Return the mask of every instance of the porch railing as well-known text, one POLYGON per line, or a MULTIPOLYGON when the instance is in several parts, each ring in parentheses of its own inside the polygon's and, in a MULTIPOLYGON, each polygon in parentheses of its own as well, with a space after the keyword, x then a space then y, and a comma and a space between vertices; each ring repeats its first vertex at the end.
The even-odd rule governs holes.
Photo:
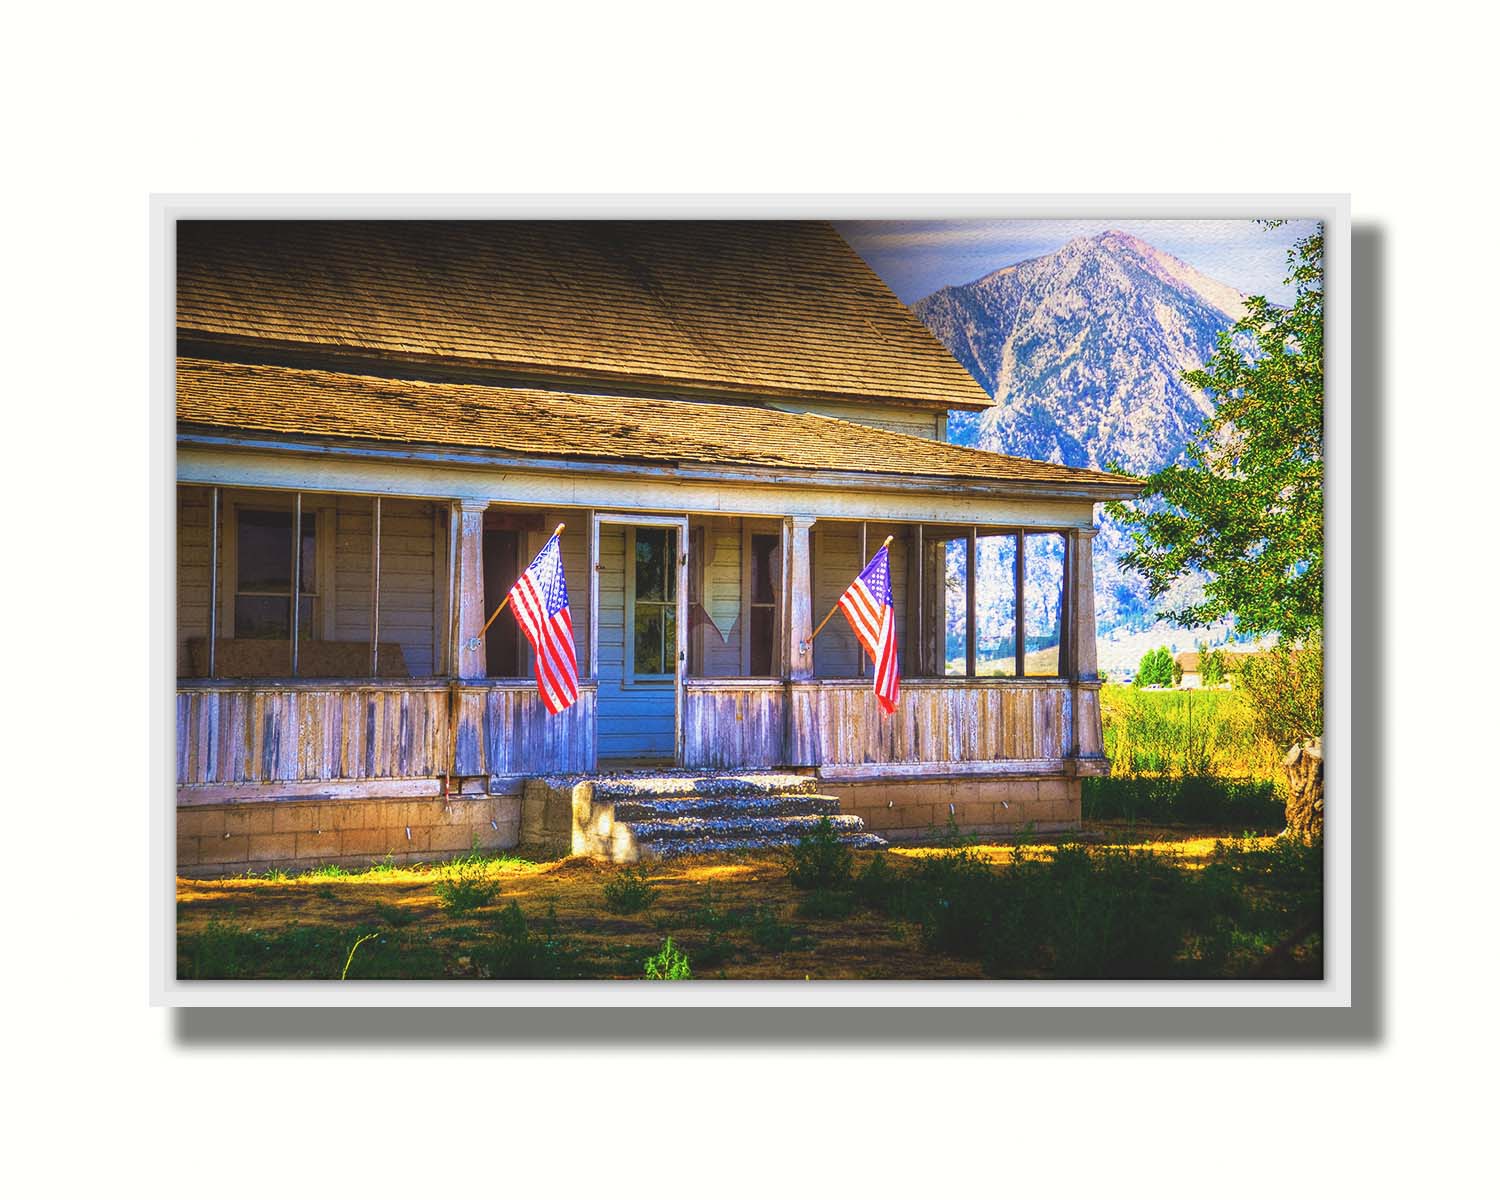
POLYGON ((915 679, 903 681, 900 708, 891 716, 882 715, 868 680, 817 680, 794 683, 766 680, 689 680, 685 693, 683 764, 694 767, 817 766, 829 773, 857 774, 861 768, 950 768, 954 771, 1046 771, 1092 769, 1101 757, 1097 684, 1084 681, 996 679, 915 679))
POLYGON ((582 684, 578 703, 561 715, 547 715, 530 680, 451 685, 446 682, 255 682, 179 682, 176 698, 176 774, 179 787, 380 780, 432 780, 444 775, 517 775, 589 771, 595 766, 595 685, 582 684))

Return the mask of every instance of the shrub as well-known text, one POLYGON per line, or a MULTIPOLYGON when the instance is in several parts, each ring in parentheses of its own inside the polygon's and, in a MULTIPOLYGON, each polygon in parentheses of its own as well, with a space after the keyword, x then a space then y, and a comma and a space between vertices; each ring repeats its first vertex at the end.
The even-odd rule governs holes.
POLYGON ((658 890, 650 883, 646 870, 638 867, 624 869, 616 878, 605 883, 603 890, 604 902, 609 911, 617 914, 626 915, 643 911, 656 901, 658 890))
POLYGON ((471 856, 455 860, 447 867, 445 875, 433 886, 440 906, 454 915, 464 914, 493 902, 500 889, 499 882, 488 877, 487 869, 483 862, 471 856))
POLYGON ((672 939, 667 937, 657 954, 646 959, 644 964, 645 978, 656 980, 683 980, 692 978, 689 961, 686 955, 674 946, 672 939))
POLYGON ((1082 814, 1085 821, 1112 819, 1152 823, 1210 826, 1221 828, 1265 830, 1280 829, 1284 823, 1284 804, 1271 780, 1241 780, 1202 776, 1136 777, 1113 775, 1085 778, 1082 783, 1082 814))
POLYGON ((480 978, 505 979, 556 979, 577 977, 579 973, 575 954, 570 945, 557 934, 555 911, 550 909, 542 930, 533 932, 518 904, 513 901, 495 917, 492 933, 473 946, 470 955, 480 978))
POLYGON ((898 905, 901 892, 901 880, 897 873, 890 868, 887 857, 883 852, 874 856, 864 870, 853 880, 853 896, 861 906, 888 914, 894 911, 898 905))
POLYGON ((772 906, 758 906, 747 925, 752 939, 759 947, 778 954, 794 947, 802 941, 794 927, 782 919, 772 906))
POLYGON ((925 859, 918 868, 899 912, 922 925, 924 943, 933 951, 978 958, 989 938, 997 893, 997 876, 989 865, 971 850, 960 849, 925 859))
POLYGON ((1187 875, 1182 869, 1148 851, 1066 846, 1057 848, 1052 861, 1050 937, 1054 974, 1062 978, 1162 978, 1167 976, 1188 932, 1187 875))
POLYGON ((377 903, 374 907, 375 914, 384 922, 394 928, 403 928, 412 924, 417 920, 418 914, 415 910, 385 903, 377 903))
POLYGON ((1278 645, 1267 653, 1247 658, 1238 669, 1238 681, 1256 728, 1262 737, 1282 750, 1302 741, 1321 737, 1323 730, 1323 660, 1321 640, 1311 639, 1302 646, 1278 645))
POLYGON ((717 930, 712 930, 705 939, 693 948, 693 959, 699 963, 700 967, 709 968, 720 966, 732 960, 735 956, 734 945, 717 930))
POLYGON ((815 919, 835 919, 845 917, 853 910, 855 898, 849 891, 816 890, 810 893, 798 904, 796 911, 799 916, 815 919))
POLYGON ((711 884, 705 890, 700 904, 688 914, 688 920, 696 927, 706 929, 716 935, 737 927, 740 923, 736 918, 735 914, 722 907, 711 884))
POLYGON ((852 866, 852 853, 841 841, 830 819, 826 816, 821 818, 810 834, 801 838, 791 852, 789 878, 794 885, 806 890, 846 888, 850 881, 852 866))

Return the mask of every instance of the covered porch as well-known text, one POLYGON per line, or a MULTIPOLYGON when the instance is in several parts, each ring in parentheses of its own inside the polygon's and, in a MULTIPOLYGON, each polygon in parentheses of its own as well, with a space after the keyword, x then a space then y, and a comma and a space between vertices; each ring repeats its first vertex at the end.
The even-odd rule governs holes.
POLYGON ((647 764, 710 769, 796 767, 834 779, 1011 776, 1072 778, 1102 769, 1093 632, 1089 505, 1037 510, 1035 519, 960 522, 764 512, 727 512, 523 503, 509 497, 433 496, 202 480, 177 487, 177 783, 180 804, 220 804, 262 799, 409 798, 516 793, 521 779, 647 764), (550 717, 537 698, 529 647, 508 615, 477 634, 521 570, 559 523, 582 681, 577 705, 550 717), (888 536, 903 676, 900 709, 887 718, 875 706, 867 661, 839 614, 813 642, 812 631, 870 555, 888 536))

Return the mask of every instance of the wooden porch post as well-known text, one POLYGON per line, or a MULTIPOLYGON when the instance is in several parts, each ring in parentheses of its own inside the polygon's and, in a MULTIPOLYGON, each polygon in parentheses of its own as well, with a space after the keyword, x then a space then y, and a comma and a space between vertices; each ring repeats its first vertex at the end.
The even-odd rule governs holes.
POLYGON ((1072 721, 1070 753, 1075 760, 1102 753, 1102 731, 1096 693, 1090 690, 1085 704, 1085 693, 1079 683, 1097 681, 1097 653, 1095 629, 1092 544, 1096 529, 1090 528, 1069 531, 1066 549, 1067 584, 1065 595, 1066 626, 1064 631, 1070 681, 1072 721))
POLYGON ((920 523, 910 526, 907 577, 907 616, 905 646, 906 664, 905 672, 908 677, 920 677, 926 674, 926 657, 923 651, 925 616, 923 559, 925 534, 924 526, 920 523))
POLYGON ((788 558, 788 579, 784 582, 787 601, 787 676, 794 682, 813 678, 813 649, 811 641, 813 626, 810 532, 815 519, 803 516, 786 517, 785 525, 790 551, 788 558))
POLYGON ((483 517, 487 505, 484 501, 466 501, 459 502, 457 554, 453 602, 456 630, 456 675, 462 679, 483 679, 486 675, 486 651, 483 637, 470 647, 486 620, 483 574, 483 517))
POLYGON ((1097 530, 1091 528, 1074 530, 1070 533, 1067 551, 1070 568, 1071 586, 1067 604, 1069 620, 1068 646, 1070 674, 1073 678, 1088 681, 1097 680, 1097 652, 1095 632, 1094 587, 1092 560, 1092 543, 1097 530))
POLYGON ((814 624, 810 535, 814 519, 806 516, 790 516, 783 521, 783 658, 786 682, 785 691, 782 763, 789 766, 815 766, 820 761, 817 750, 817 696, 813 688, 796 686, 810 684, 814 674, 812 636, 814 624))

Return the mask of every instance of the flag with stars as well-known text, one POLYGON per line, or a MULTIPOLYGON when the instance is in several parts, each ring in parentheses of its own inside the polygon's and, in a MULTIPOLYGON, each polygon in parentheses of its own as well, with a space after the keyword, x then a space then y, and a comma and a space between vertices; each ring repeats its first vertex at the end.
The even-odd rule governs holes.
POLYGON ((537 683, 541 699, 550 714, 561 713, 578 699, 577 659, 558 535, 554 534, 508 593, 512 611, 534 650, 537 683))
POLYGON ((874 662, 874 692, 883 710, 888 714, 895 711, 900 679, 888 552, 888 546, 882 546, 838 601, 855 634, 874 662))

